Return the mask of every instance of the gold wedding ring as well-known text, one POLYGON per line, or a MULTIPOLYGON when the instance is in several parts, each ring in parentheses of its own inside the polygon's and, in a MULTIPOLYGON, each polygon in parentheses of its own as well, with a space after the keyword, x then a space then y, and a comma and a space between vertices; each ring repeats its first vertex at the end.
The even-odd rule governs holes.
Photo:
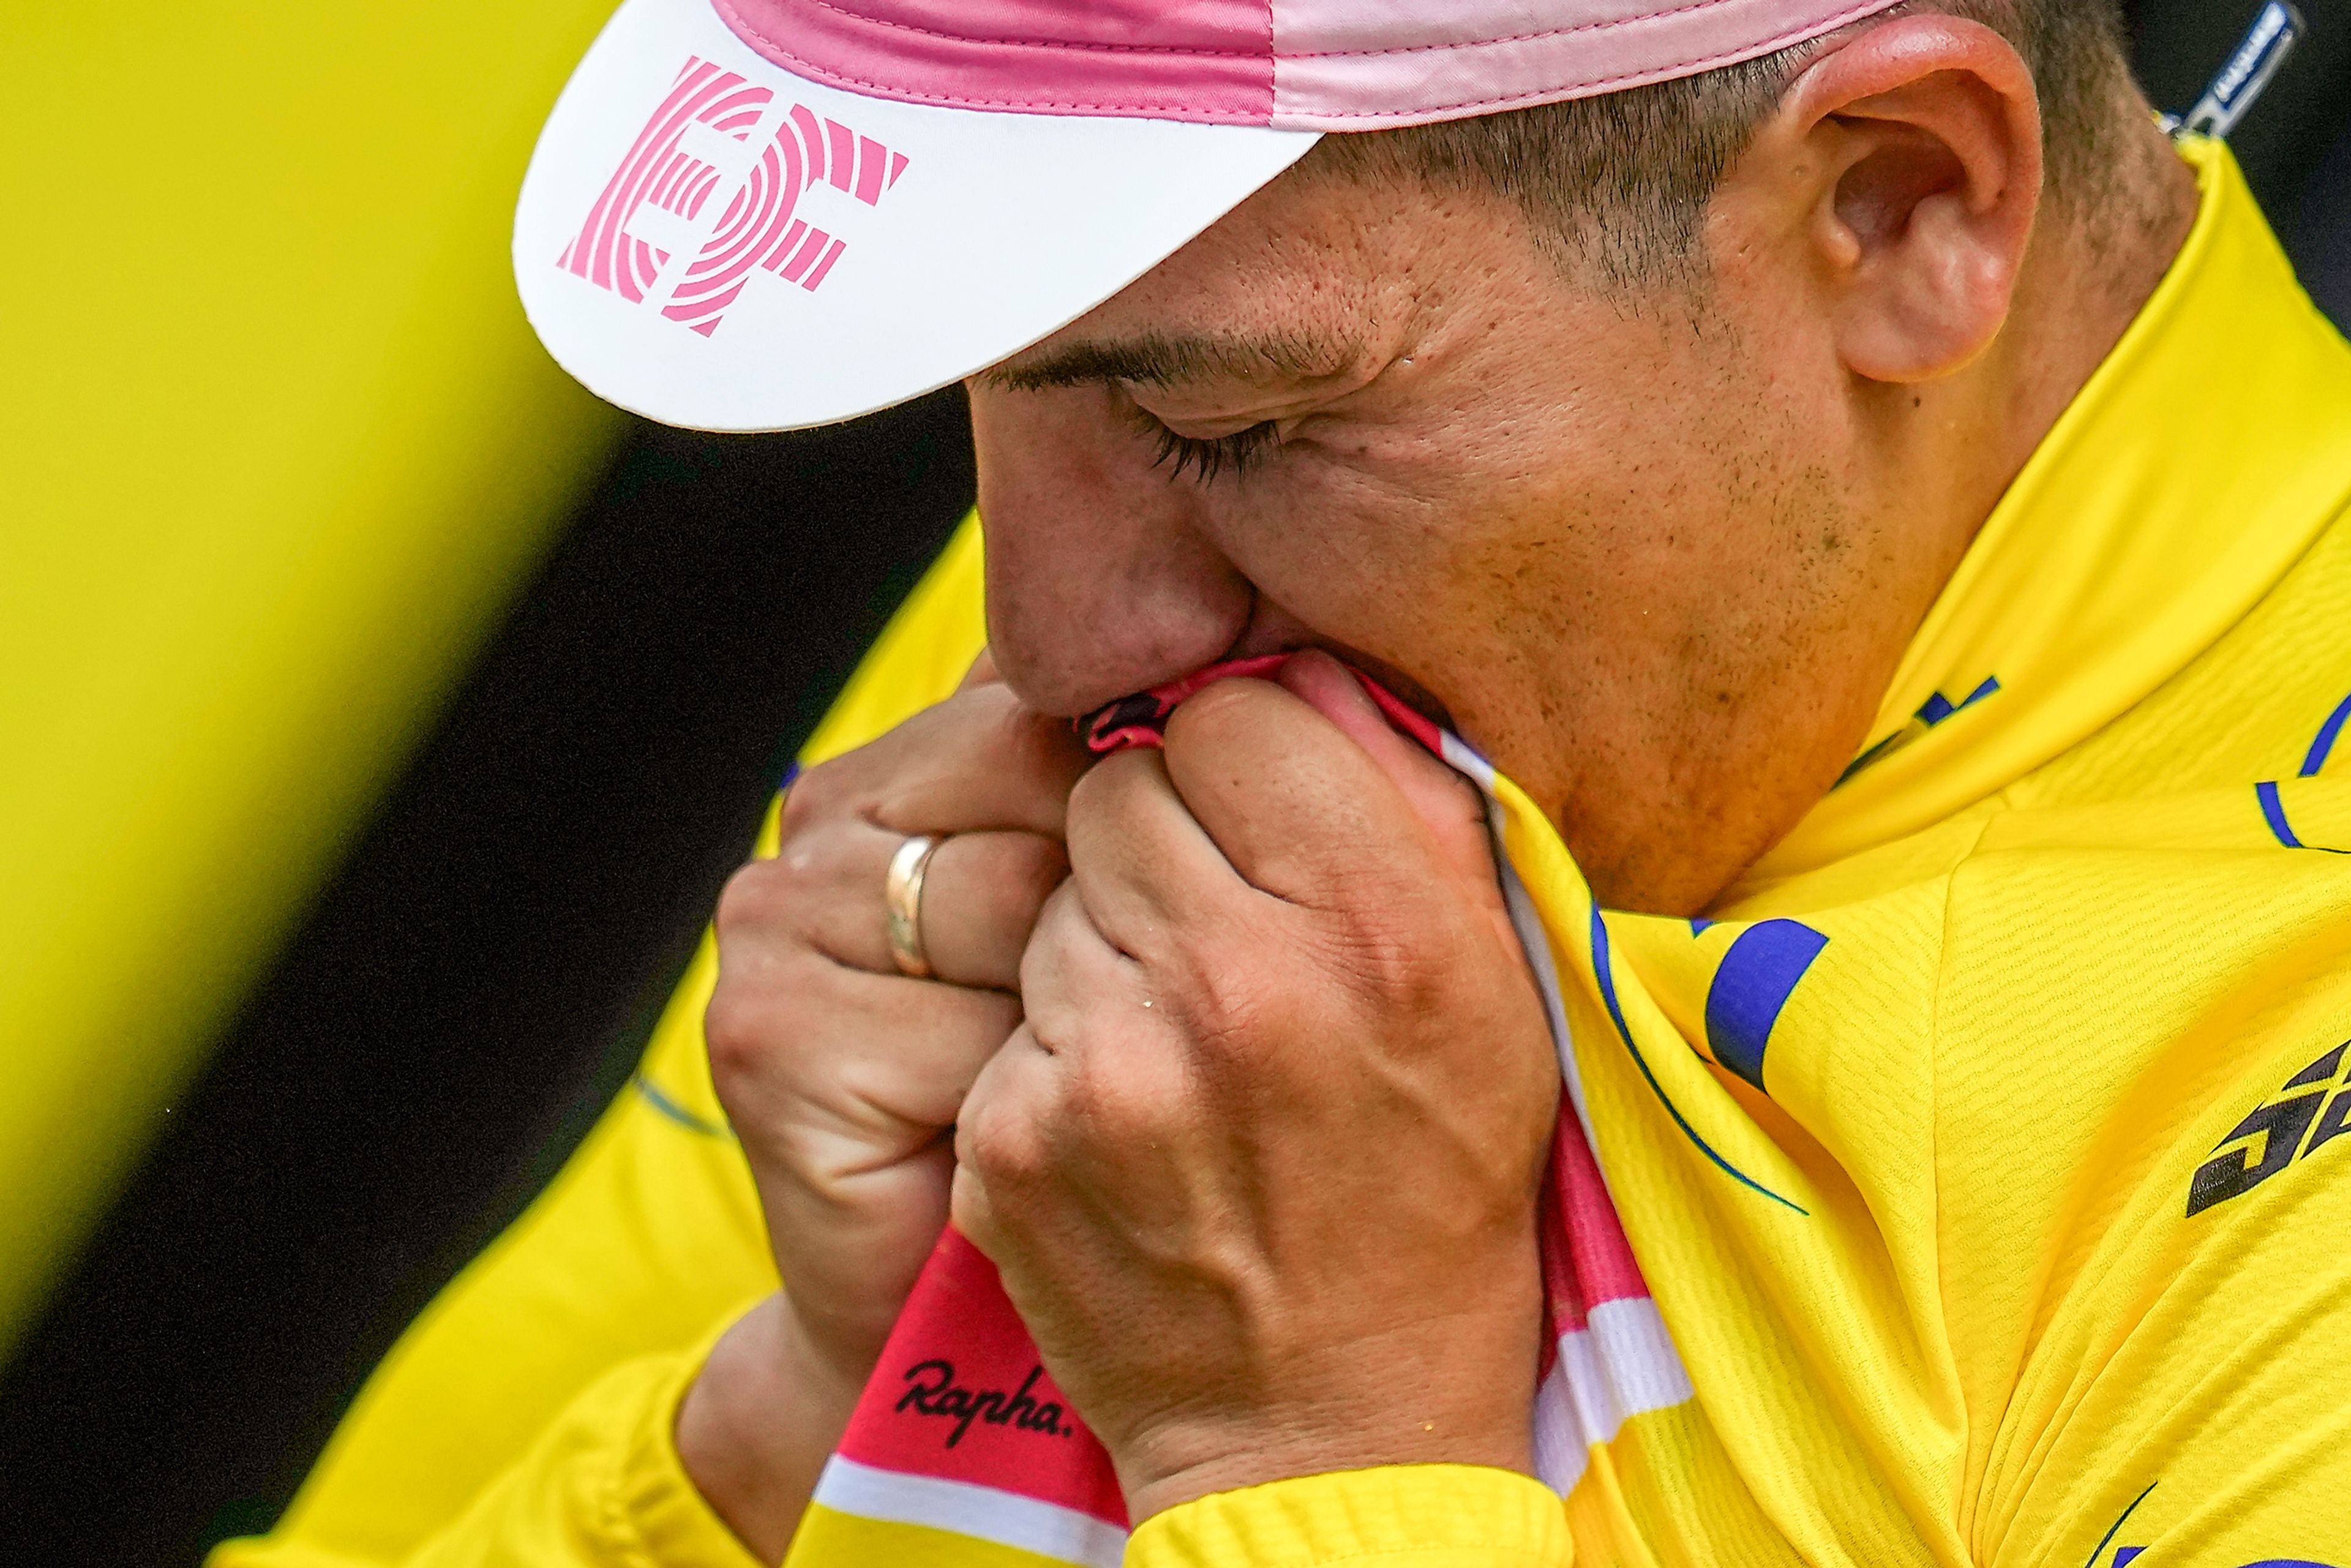
POLYGON ((921 936, 921 907, 928 863, 944 839, 917 835, 908 837, 892 856, 885 880, 886 937, 894 964, 903 975, 916 978, 930 978, 934 975, 921 936))

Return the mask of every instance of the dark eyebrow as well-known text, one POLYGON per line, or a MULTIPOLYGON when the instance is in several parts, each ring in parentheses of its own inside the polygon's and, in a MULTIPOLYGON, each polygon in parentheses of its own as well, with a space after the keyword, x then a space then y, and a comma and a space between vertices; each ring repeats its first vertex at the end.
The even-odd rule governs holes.
POLYGON ((1165 335, 1148 332, 1134 338, 1076 342, 1043 352, 1019 355, 982 373, 988 382, 1009 390, 1030 390, 1117 382, 1166 387, 1224 377, 1254 380, 1270 372, 1298 380, 1314 380, 1339 373, 1361 357, 1357 347, 1318 338, 1279 336, 1165 335))

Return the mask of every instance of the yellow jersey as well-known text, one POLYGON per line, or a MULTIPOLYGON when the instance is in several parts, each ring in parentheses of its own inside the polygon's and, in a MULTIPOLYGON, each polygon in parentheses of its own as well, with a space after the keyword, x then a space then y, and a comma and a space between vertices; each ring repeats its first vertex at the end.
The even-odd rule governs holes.
MULTIPOLYGON (((1547 1478, 1435 1465, 1304 1478, 1204 1499, 1146 1521, 1123 1546, 1137 1568, 1772 1563, 2202 1568, 2351 1563, 2351 350, 2304 298, 2224 148, 2189 141, 2204 206, 2172 272, 1990 518, 1897 671, 1871 743, 1840 786, 1711 913, 1692 922, 1598 911, 1554 831, 1507 779, 1491 780, 1520 926, 1570 1045, 1571 1092, 1656 1308, 1651 1339, 1622 1354, 1594 1325, 1569 1399, 1575 1452, 1545 1457, 1547 1478)), ((381 1369, 277 1532, 222 1548, 214 1568, 503 1563, 743 1568, 751 1562, 684 1477, 670 1427, 708 1343, 775 1281, 749 1178, 712 1093, 698 1026, 716 962, 705 943, 627 1092, 535 1208, 436 1302, 381 1369)), ((809 755, 852 747, 948 692, 982 640, 977 534, 968 526, 883 637, 809 755)), ((792 1563, 1040 1564, 1031 1552, 818 1504, 792 1563)))

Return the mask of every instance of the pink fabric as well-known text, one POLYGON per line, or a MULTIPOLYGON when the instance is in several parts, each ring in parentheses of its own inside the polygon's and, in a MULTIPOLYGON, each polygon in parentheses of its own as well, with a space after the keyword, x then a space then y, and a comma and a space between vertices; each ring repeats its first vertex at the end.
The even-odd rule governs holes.
MULTIPOLYGON (((1591 1309, 1614 1301, 1647 1299, 1649 1291, 1572 1103, 1562 1103, 1544 1194, 1541 1232, 1546 1293, 1555 1335, 1585 1329, 1591 1309)), ((1542 1370, 1549 1372, 1548 1354, 1542 1370)))
POLYGON ((1071 1409, 1042 1364, 991 1262, 959 1233, 945 1230, 906 1303, 837 1451, 845 1458, 877 1470, 982 1486, 1059 1507, 1122 1528, 1128 1522, 1124 1504, 1105 1450, 1071 1409))
POLYGON ((1460 118, 1678 78, 1771 52, 1888 8, 1897 0, 712 0, 718 12, 748 45, 783 69, 851 91, 936 106, 1050 114, 1101 115, 1344 131, 1460 118))
POLYGON ((1275 0, 1275 108, 1270 123, 1285 128, 1348 131, 1461 118, 1603 93, 1691 75, 1775 51, 1890 7, 1897 0, 1275 0))
MULTIPOLYGON (((1229 678, 1273 679, 1294 655, 1282 653, 1218 663, 1171 684, 1113 702, 1078 721, 1076 728, 1091 750, 1101 756, 1135 748, 1157 748, 1164 744, 1165 725, 1178 706, 1210 685, 1229 678)), ((1438 727, 1371 678, 1357 673, 1356 678, 1393 726, 1433 752, 1442 753, 1442 738, 1438 727)))
POLYGON ((1217 123, 1266 124, 1273 112, 1272 20, 1269 0, 713 0, 720 16, 747 45, 787 71, 852 92, 938 106, 1040 113, 1153 118, 1217 123))

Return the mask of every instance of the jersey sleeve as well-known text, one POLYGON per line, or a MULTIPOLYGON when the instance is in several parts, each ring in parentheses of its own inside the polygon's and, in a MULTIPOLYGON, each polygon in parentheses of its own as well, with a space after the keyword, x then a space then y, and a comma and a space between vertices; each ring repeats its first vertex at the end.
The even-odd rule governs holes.
POLYGON ((1566 1568, 1573 1556, 1561 1498, 1531 1479, 1510 1471, 1466 1466, 1426 1465, 1394 1467, 1305 1477, 1203 1498, 1146 1520, 1133 1535, 1125 1560, 1127 1568, 1566 1568))
MULTIPOLYGON (((707 935, 659 1020, 637 1073, 545 1194, 425 1311, 374 1374, 278 1527, 268 1537, 224 1543, 210 1568, 383 1568, 387 1565, 660 1563, 663 1568, 742 1568, 751 1561, 686 1481, 671 1440, 675 1407, 718 1333, 778 1285, 750 1175, 712 1087, 701 1020, 717 974, 715 944, 707 935)), ((802 755, 812 762, 861 745, 951 693, 984 643, 979 529, 968 518, 877 643, 802 755)), ((776 814, 772 808, 755 853, 773 853, 776 814)))

